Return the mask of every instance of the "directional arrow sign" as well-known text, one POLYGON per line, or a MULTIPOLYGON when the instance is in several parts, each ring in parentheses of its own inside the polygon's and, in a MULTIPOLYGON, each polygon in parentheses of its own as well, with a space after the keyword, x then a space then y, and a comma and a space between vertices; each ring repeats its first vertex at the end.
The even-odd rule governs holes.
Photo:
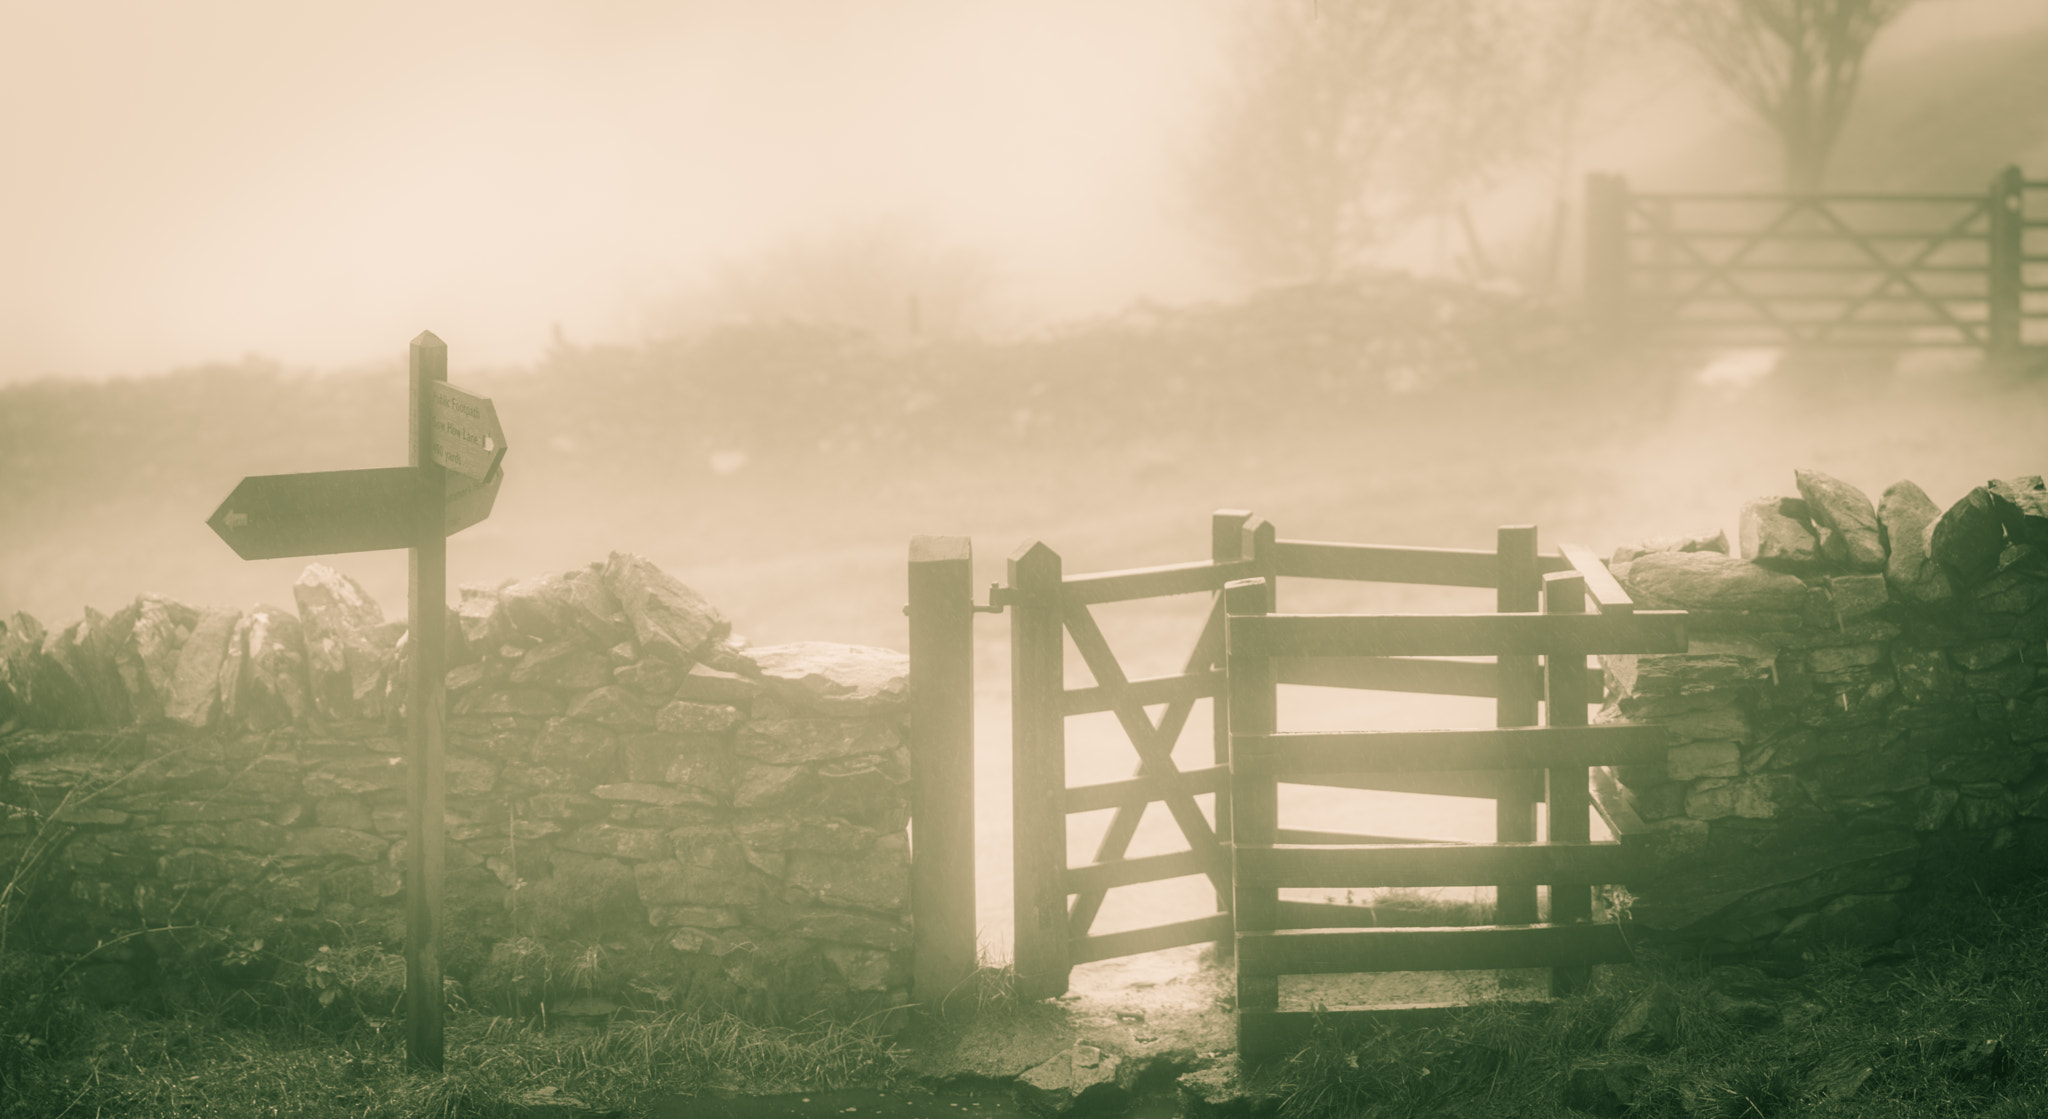
POLYGON ((434 461, 454 473, 479 481, 493 480, 506 451, 505 437, 491 400, 456 387, 444 381, 435 381, 433 385, 433 420, 431 448, 434 461))
MULTIPOLYGON (((413 547, 416 473, 412 467, 386 468, 244 477, 207 523, 244 560, 305 556, 413 547)), ((501 470, 489 484, 450 474, 446 480, 446 533, 454 534, 487 518, 502 480, 501 470)))

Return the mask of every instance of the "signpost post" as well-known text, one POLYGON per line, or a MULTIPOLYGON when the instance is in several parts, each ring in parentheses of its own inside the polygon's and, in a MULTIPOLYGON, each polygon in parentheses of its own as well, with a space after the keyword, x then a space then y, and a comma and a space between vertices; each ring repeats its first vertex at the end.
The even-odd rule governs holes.
POLYGON ((417 475, 413 505, 414 531, 408 566, 410 676, 408 704, 406 1022, 407 1055, 414 1066, 438 1071, 443 1065, 443 987, 440 956, 445 850, 443 728, 444 625, 446 609, 446 470, 437 451, 436 401, 447 377, 446 345, 425 331, 410 346, 410 401, 409 464, 417 475))
POLYGON ((443 1000, 440 958, 443 881, 445 860, 443 743, 446 588, 446 537, 487 518, 501 483, 506 442, 491 401, 448 384, 446 344, 424 331, 410 343, 409 463, 408 467, 244 477, 207 522, 244 560, 400 548, 409 549, 409 662, 406 917, 406 1038, 409 1064, 436 1072, 443 1067, 443 1000))

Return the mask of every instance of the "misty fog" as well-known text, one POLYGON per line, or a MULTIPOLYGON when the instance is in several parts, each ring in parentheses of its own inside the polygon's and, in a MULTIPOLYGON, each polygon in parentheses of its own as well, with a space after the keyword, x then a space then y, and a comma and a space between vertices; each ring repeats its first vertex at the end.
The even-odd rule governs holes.
MULTIPOLYGON (((1908 477, 1945 506, 1982 481, 2048 468, 2048 380, 1981 368, 1969 350, 1586 354, 1573 341, 1582 175, 1618 171, 1646 190, 1775 189, 1772 138, 1675 47, 1624 27, 1603 41, 1569 133, 1488 178, 1459 226, 1449 210, 1390 229, 1357 296, 1328 302, 1236 272, 1197 230, 1187 183, 1232 70, 1246 5, 1228 0, 512 3, 271 5, 239 0, 44 5, 10 0, 0 62, 0 617, 26 610, 51 627, 154 591, 188 603, 286 602, 305 560, 238 561, 203 522, 241 476, 403 464, 406 342, 425 328, 448 342, 451 381, 494 398, 511 449, 492 518, 450 540, 450 583, 493 583, 637 551, 699 590, 758 643, 809 639, 904 646, 904 550, 913 533, 972 535, 982 588, 1023 541, 1047 540, 1073 573, 1206 558, 1211 509, 1256 509, 1292 538, 1485 548, 1503 523, 1606 551, 1648 536, 1733 531, 1742 500, 1791 491, 1794 468, 1821 468, 1874 495, 1908 477), (1483 341, 1442 343, 1444 323, 1483 341)), ((1832 178, 1857 189, 1977 191, 2009 163, 2048 176, 2048 10, 2029 0, 1925 0, 1878 39, 1832 178)), ((980 620, 985 829, 1004 826, 1005 620, 980 620)), ((1138 675, 1169 671, 1193 633, 1167 614, 1105 622, 1138 675)), ((407 560, 393 552, 328 557, 403 618, 407 560)), ((995 833, 981 854, 991 943, 1001 945, 1007 858, 995 833)), ((1083 765, 1097 780, 1128 776, 1130 756, 1109 748, 1083 765)))

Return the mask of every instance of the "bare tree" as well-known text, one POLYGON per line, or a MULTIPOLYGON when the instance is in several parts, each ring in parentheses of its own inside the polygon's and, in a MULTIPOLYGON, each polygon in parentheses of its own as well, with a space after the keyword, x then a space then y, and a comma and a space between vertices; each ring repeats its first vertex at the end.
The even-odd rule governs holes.
POLYGON ((1780 142, 1784 186, 1793 193, 1817 192, 1857 91, 1865 54, 1875 36, 1915 0, 1650 0, 1660 25, 1694 51, 1721 82, 1772 129, 1780 142))
POLYGON ((1550 17, 1540 0, 1263 0, 1252 8, 1237 52, 1238 69, 1191 172, 1195 215, 1230 261, 1255 279, 1326 281, 1360 265, 1398 227, 1421 216, 1458 214, 1468 196, 1543 140, 1535 124, 1557 88, 1553 52, 1532 47, 1531 29, 1550 17))

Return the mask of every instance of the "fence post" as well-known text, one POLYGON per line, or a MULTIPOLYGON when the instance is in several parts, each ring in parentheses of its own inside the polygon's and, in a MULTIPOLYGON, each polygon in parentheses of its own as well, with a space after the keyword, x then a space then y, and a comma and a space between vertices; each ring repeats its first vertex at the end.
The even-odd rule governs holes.
POLYGON ((945 997, 969 977, 977 963, 975 878, 972 557, 970 538, 920 535, 911 538, 908 563, 909 677, 908 739, 911 760, 913 968, 912 998, 932 1011, 941 1010, 945 997))
MULTIPOLYGON (((1227 683, 1231 736, 1272 734, 1277 727, 1276 684, 1269 650, 1248 646, 1235 619, 1271 613, 1271 580, 1249 579, 1230 582, 1225 586, 1227 683)), ((1230 783, 1235 798, 1231 842, 1235 932, 1271 932, 1277 925, 1277 888, 1248 884, 1238 864, 1238 852, 1249 847, 1274 845, 1277 835, 1277 782, 1270 776, 1253 778, 1238 774, 1234 763, 1230 783)), ((1278 975, 1249 975, 1240 954, 1236 982, 1236 1009, 1241 1012, 1278 1009, 1278 975)), ((1261 521, 1246 525, 1246 536, 1252 537, 1261 521)), ((1240 1055, 1249 1051, 1240 1025, 1240 1055)))
POLYGON ((1627 225, 1629 194, 1626 179, 1617 174, 1592 173, 1587 175, 1584 216, 1586 247, 1584 280, 1584 297, 1588 320, 1598 340, 1611 344, 1625 341, 1630 331, 1627 225))
MULTIPOLYGON (((1539 611, 1542 577, 1537 564, 1537 529, 1533 526, 1503 526, 1497 530, 1497 611, 1505 613, 1533 613, 1539 611)), ((1499 727, 1532 726, 1538 722, 1541 679, 1536 656, 1530 655, 1498 656, 1496 722, 1499 727)), ((1540 795, 1534 771, 1503 771, 1500 775, 1502 786, 1496 799, 1496 842, 1534 842, 1537 838, 1536 802, 1540 795)), ((1534 885, 1496 885, 1495 924, 1532 924, 1538 919, 1537 894, 1534 885)))
MULTIPOLYGON (((1588 772, 1584 765, 1549 769, 1547 773, 1547 843, 1586 843, 1590 838, 1588 772)), ((1568 654, 1550 654, 1545 657, 1545 683, 1548 726, 1587 726, 1590 679, 1584 652, 1568 654)), ((1549 573, 1543 580, 1544 613, 1556 614, 1586 612, 1585 578, 1575 571, 1549 573)), ((1582 923, 1591 919, 1591 886, 1550 885, 1550 922, 1557 924, 1582 923)), ((1562 997, 1582 990, 1590 979, 1590 969, 1582 965, 1552 968, 1552 996, 1562 997)))
MULTIPOLYGON (((1212 562, 1223 564, 1252 558, 1244 549, 1243 530, 1254 514, 1244 510, 1217 510, 1212 515, 1212 562)), ((1215 764, 1227 767, 1229 760, 1229 709, 1227 679, 1212 698, 1212 752, 1215 764)), ((1215 795, 1214 828, 1219 841, 1227 843, 1232 834, 1231 793, 1230 785, 1226 781, 1215 795)), ((1230 891, 1218 890, 1218 910, 1231 913, 1233 901, 1230 891)), ((1234 954, 1234 943, 1227 938, 1219 947, 1219 953, 1226 956, 1234 954)), ((1214 608, 1218 612, 1228 612, 1224 596, 1220 588, 1214 608)), ((1213 667, 1220 671, 1225 668, 1227 657, 1219 655, 1213 667)))
POLYGON ((2020 168, 2009 165, 1992 178, 1986 204, 1988 220, 1987 303, 1987 350, 1992 358, 2009 358, 2017 355, 2021 347, 2023 256, 2025 217, 2023 206, 2024 179, 2020 168))
POLYGON ((1062 562, 1059 555, 1040 541, 1021 547, 1008 561, 1008 582, 1011 595, 1012 729, 1014 943, 1017 995, 1028 1002, 1066 993, 1071 969, 1068 931, 1064 716, 1064 627, 1061 602, 1062 562))

